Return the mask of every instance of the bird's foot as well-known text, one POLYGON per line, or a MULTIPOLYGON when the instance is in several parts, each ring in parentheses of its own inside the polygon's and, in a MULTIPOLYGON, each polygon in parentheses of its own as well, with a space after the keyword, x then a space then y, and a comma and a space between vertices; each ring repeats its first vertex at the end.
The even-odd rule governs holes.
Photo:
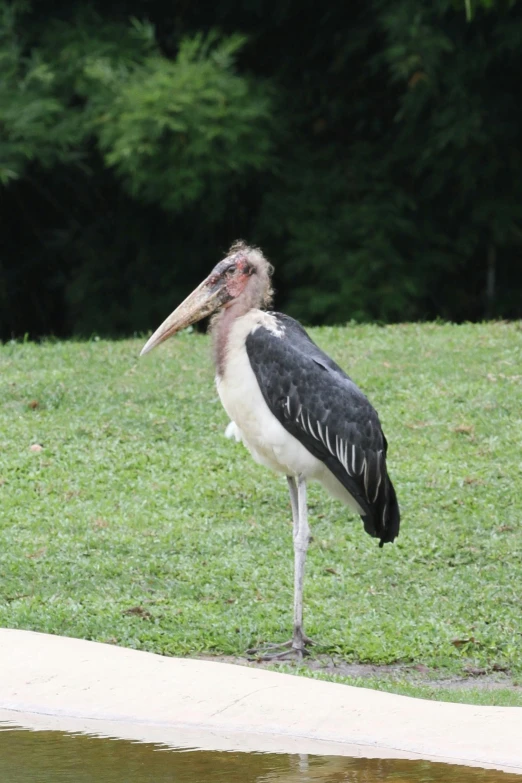
POLYGON ((306 647, 314 644, 314 641, 300 631, 292 639, 282 643, 267 643, 261 647, 247 650, 247 655, 251 656, 260 661, 296 660, 300 662, 306 656, 310 654, 306 647))

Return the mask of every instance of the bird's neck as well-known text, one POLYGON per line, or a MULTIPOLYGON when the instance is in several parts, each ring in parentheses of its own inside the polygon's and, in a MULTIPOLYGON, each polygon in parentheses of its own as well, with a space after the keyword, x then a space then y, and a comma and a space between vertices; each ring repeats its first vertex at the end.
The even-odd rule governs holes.
POLYGON ((266 301, 270 294, 269 278, 254 276, 249 277, 248 283, 239 297, 233 301, 214 316, 211 325, 211 330, 213 341, 214 360, 218 376, 223 376, 231 329, 235 321, 249 312, 257 309, 266 301))
POLYGON ((223 376, 225 367, 226 357, 231 329, 236 319, 242 316, 247 312, 239 301, 220 311, 214 318, 211 325, 211 330, 213 342, 213 355, 216 368, 216 372, 219 377, 223 376))

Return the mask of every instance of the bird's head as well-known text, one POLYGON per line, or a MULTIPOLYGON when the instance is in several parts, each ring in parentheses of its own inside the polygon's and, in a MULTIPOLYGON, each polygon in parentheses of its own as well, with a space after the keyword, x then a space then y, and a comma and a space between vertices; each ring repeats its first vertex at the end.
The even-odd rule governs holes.
POLYGON ((140 355, 147 353, 164 341, 183 329, 222 309, 240 304, 244 313, 253 307, 268 306, 272 297, 272 289, 270 279, 272 267, 259 249, 247 246, 244 242, 236 242, 231 247, 226 257, 217 264, 209 275, 166 319, 152 335, 143 348, 140 355))

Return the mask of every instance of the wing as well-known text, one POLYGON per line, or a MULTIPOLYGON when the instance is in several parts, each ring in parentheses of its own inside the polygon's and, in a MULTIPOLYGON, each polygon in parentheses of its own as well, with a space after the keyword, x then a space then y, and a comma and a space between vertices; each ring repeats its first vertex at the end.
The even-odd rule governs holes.
POLYGON ((377 414, 365 396, 339 366, 313 342, 299 323, 285 315, 274 313, 282 333, 281 337, 261 325, 249 334, 246 341, 247 354, 265 400, 269 408, 286 430, 302 443, 314 456, 322 461, 359 504, 366 532, 381 539, 381 544, 395 539, 399 532, 400 514, 394 488, 388 476, 386 465, 387 443, 377 414))

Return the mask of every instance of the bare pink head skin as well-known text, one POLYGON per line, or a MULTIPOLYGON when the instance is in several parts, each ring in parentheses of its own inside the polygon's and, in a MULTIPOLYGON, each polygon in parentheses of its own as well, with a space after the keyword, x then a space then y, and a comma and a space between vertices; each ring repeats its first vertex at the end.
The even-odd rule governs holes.
POLYGON ((161 343, 183 329, 210 315, 217 314, 212 323, 212 330, 215 336, 217 356, 222 353, 219 343, 225 340, 232 321, 254 308, 263 308, 270 305, 273 293, 270 279, 273 269, 260 250, 247 245, 239 240, 232 245, 226 257, 216 265, 210 274, 168 317, 153 334, 143 348, 140 355, 144 355, 161 343))

